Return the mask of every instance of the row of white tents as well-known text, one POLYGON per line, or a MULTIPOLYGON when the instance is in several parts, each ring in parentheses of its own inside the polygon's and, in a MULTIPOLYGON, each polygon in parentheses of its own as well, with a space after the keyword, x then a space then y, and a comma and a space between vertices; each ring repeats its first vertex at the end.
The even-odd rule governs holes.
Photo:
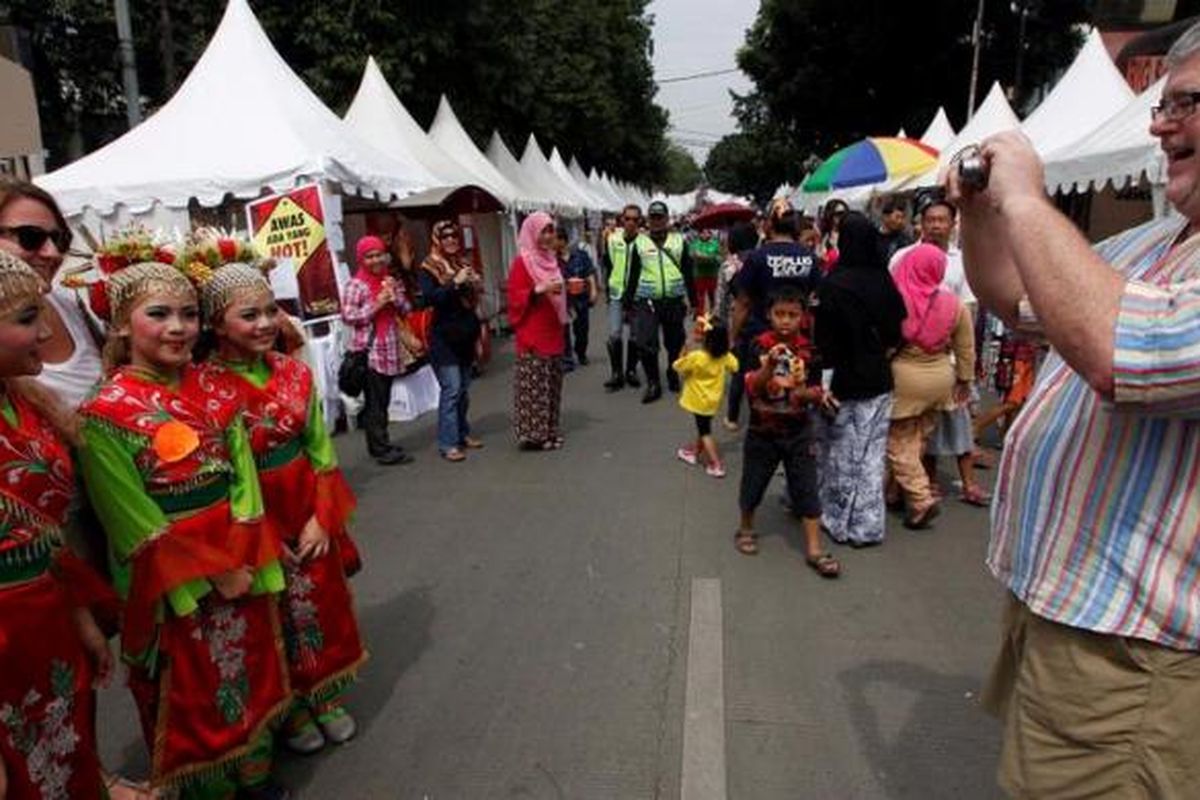
POLYGON ((873 196, 935 185, 939 173, 960 150, 1002 131, 1019 129, 1029 137, 1044 162, 1047 191, 1054 193, 1101 191, 1108 187, 1119 190, 1145 179, 1153 188, 1162 184, 1164 172, 1157 140, 1149 134, 1150 107, 1159 101, 1165 77, 1136 97, 1111 59, 1097 31, 1091 31, 1076 58, 1050 92, 1023 122, 1014 111, 997 82, 963 129, 955 133, 943 108, 939 110, 919 141, 939 151, 939 166, 926 174, 890 182, 817 194, 781 186, 776 195, 791 197, 799 205, 810 210, 835 197, 859 208, 867 204, 873 196))
POLYGON ((230 196, 246 200, 315 180, 342 198, 362 198, 393 207, 435 206, 462 187, 478 187, 508 210, 546 209, 567 215, 618 209, 627 203, 647 203, 645 192, 594 169, 588 173, 553 147, 548 156, 531 134, 519 161, 496 132, 486 154, 475 145, 444 96, 428 131, 422 130, 391 89, 374 59, 368 60, 357 95, 343 120, 326 107, 276 51, 245 0, 230 0, 219 27, 185 82, 168 102, 141 125, 89 155, 37 180, 58 199, 67 215, 102 230, 140 220, 153 226, 186 228, 189 206, 217 207, 230 196))

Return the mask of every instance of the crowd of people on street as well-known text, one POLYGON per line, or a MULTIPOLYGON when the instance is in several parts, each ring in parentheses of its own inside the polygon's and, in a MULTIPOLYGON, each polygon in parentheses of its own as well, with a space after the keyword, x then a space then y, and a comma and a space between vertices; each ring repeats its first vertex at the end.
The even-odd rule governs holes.
MULTIPOLYGON (((564 448, 563 375, 588 365, 591 310, 605 302, 611 402, 628 386, 650 405, 672 392, 690 419, 674 458, 719 480, 729 473, 719 437, 742 439, 735 551, 758 555, 757 513, 780 468, 809 568, 825 579, 843 575, 825 540, 862 548, 882 543, 890 507, 911 530, 929 529, 945 503, 937 459, 953 458, 962 503, 993 509, 988 567, 1009 591, 1001 650, 983 700, 1005 722, 1000 784, 1015 797, 1198 797, 1200 742, 1194 698, 1200 683, 1197 427, 1200 246, 1200 24, 1177 40, 1151 127, 1168 159, 1166 197, 1177 212, 1092 246, 1045 196, 1040 158, 1024 135, 1004 132, 980 144, 987 185, 965 186, 952 168, 937 191, 883 199, 874 217, 831 200, 813 220, 780 199, 756 219, 694 230, 659 201, 627 207, 592 240, 542 211, 524 217, 504 287, 504 315, 514 334, 512 430, 518 448, 541 452, 564 448), (1005 433, 993 500, 977 481, 981 439, 993 425, 1005 433)), ((53 197, 32 183, 0 182, 0 722, 0 798, 152 798, 165 789, 203 800, 288 798, 271 773, 277 745, 308 755, 352 739, 358 726, 342 701, 367 656, 348 582, 362 564, 348 525, 357 502, 341 471, 301 332, 280 306, 265 275, 272 265, 245 240, 205 228, 172 242, 133 228, 98 246, 85 272, 63 267, 73 236, 53 197), (115 674, 114 635, 151 760, 150 783, 134 783, 99 764, 95 690, 115 674)), ((392 386, 429 364, 439 387, 435 446, 446 462, 459 463, 485 444, 471 433, 469 392, 483 337, 484 278, 464 253, 463 231, 453 219, 432 223, 426 257, 393 262, 399 243, 367 234, 354 243, 356 269, 341 298, 349 345, 338 384, 363 400, 359 419, 369 456, 385 467, 414 460, 388 433, 392 386)))

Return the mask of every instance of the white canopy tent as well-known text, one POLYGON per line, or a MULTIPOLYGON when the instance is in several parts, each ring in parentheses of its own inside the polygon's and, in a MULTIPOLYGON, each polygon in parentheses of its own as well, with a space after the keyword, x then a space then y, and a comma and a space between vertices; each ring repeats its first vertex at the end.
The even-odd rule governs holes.
MULTIPOLYGON (((486 181, 450 155, 430 139, 408 112, 387 82, 373 57, 369 56, 359 88, 344 118, 347 125, 363 139, 389 155, 414 160, 427 169, 441 188, 449 188, 474 185, 487 189, 486 181)), ((497 197, 503 202, 510 202, 512 198, 497 197)))
POLYGON ((512 153, 498 132, 494 130, 486 152, 487 158, 506 179, 517 188, 523 197, 533 198, 532 203, 540 208, 549 208, 553 203, 549 197, 543 195, 535 180, 525 172, 524 168, 512 153))
POLYGON ((576 183, 558 149, 554 147, 548 160, 551 169, 560 182, 573 192, 579 199, 581 207, 586 210, 600 211, 605 204, 585 187, 576 183))
POLYGON ((964 148, 978 144, 988 137, 998 133, 1020 127, 1020 121, 1010 105, 1000 84, 996 81, 972 118, 955 137, 940 150, 938 167, 924 174, 898 184, 895 189, 913 189, 936 185, 940 173, 948 167, 953 157, 964 148))
POLYGON ((276 52, 245 0, 230 0, 213 38, 182 86, 163 107, 127 134, 74 163, 38 179, 39 184, 54 195, 67 215, 78 216, 87 209, 103 217, 148 214, 158 206, 176 211, 186 225, 186 209, 193 198, 204 206, 220 205, 228 195, 248 199, 310 181, 333 183, 342 193, 376 196, 383 200, 424 190, 437 180, 416 161, 390 157, 363 141, 319 100, 276 52))
POLYGON ((616 211, 622 210, 625 204, 624 200, 615 191, 610 183, 606 182, 602 175, 593 167, 588 176, 589 182, 597 192, 607 199, 610 208, 616 211))
POLYGON ((563 211, 571 213, 581 212, 584 207, 584 200, 573 191, 556 176, 539 144, 534 134, 530 134, 524 151, 520 160, 522 166, 532 181, 536 181, 538 189, 542 195, 549 198, 563 211))
POLYGON ((467 169, 484 181, 484 186, 507 203, 525 206, 534 204, 535 198, 521 197, 522 193, 505 178, 478 148, 459 121, 447 98, 442 95, 435 117, 429 129, 429 136, 436 144, 467 169))
POLYGON ((1058 149, 1045 157, 1045 171, 1046 185, 1051 192, 1100 190, 1110 184, 1118 190, 1146 176, 1153 185, 1162 183, 1164 177, 1162 155, 1157 139, 1149 133, 1152 106, 1160 100, 1166 80, 1164 76, 1096 129, 1079 140, 1058 149))
POLYGON ((944 107, 940 107, 920 138, 920 142, 940 151, 953 141, 956 135, 944 107))
POLYGON ((1021 127, 1042 157, 1089 134, 1131 102, 1135 96, 1109 56, 1098 30, 1093 29, 1073 63, 1039 106, 1026 118, 1021 127))
POLYGON ((567 168, 576 184, 588 190, 591 195, 595 197, 600 204, 598 208, 608 211, 618 210, 619 204, 614 204, 611 198, 592 182, 576 158, 572 157, 567 168))

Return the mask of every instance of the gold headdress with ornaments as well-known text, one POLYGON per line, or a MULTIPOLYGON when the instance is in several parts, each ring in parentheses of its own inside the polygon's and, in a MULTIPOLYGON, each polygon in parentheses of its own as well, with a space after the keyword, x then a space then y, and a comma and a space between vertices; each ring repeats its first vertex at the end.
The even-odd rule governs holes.
POLYGON ((82 271, 66 276, 61 283, 68 288, 87 289, 90 308, 101 319, 111 322, 125 319, 132 309, 133 301, 149 291, 160 291, 172 294, 184 294, 192 289, 184 274, 175 267, 176 256, 174 247, 144 227, 134 226, 122 230, 107 239, 97 249, 94 261, 95 270, 91 280, 82 271))
POLYGON ((248 289, 271 292, 271 287, 265 276, 274 266, 274 261, 262 257, 252 242, 211 228, 202 228, 193 233, 179 257, 180 268, 196 286, 199 291, 204 319, 211 324, 228 306, 237 291, 248 289))
POLYGON ((7 314, 18 309, 31 299, 40 297, 46 290, 46 284, 42 279, 25 261, 5 251, 0 251, 0 315, 7 314))

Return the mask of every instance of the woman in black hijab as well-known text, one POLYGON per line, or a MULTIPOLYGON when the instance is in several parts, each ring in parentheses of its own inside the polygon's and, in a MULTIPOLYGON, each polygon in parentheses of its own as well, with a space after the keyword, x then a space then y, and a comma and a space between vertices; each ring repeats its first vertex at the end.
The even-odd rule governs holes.
POLYGON ((884 492, 886 446, 892 399, 891 356, 901 342, 901 324, 906 315, 905 305, 888 272, 878 228, 862 213, 849 212, 841 222, 838 245, 840 256, 836 267, 821 284, 816 312, 816 340, 824 367, 833 369, 832 392, 842 405, 830 428, 822 474, 823 523, 834 540, 854 546, 876 545, 883 541, 886 510, 884 492))

